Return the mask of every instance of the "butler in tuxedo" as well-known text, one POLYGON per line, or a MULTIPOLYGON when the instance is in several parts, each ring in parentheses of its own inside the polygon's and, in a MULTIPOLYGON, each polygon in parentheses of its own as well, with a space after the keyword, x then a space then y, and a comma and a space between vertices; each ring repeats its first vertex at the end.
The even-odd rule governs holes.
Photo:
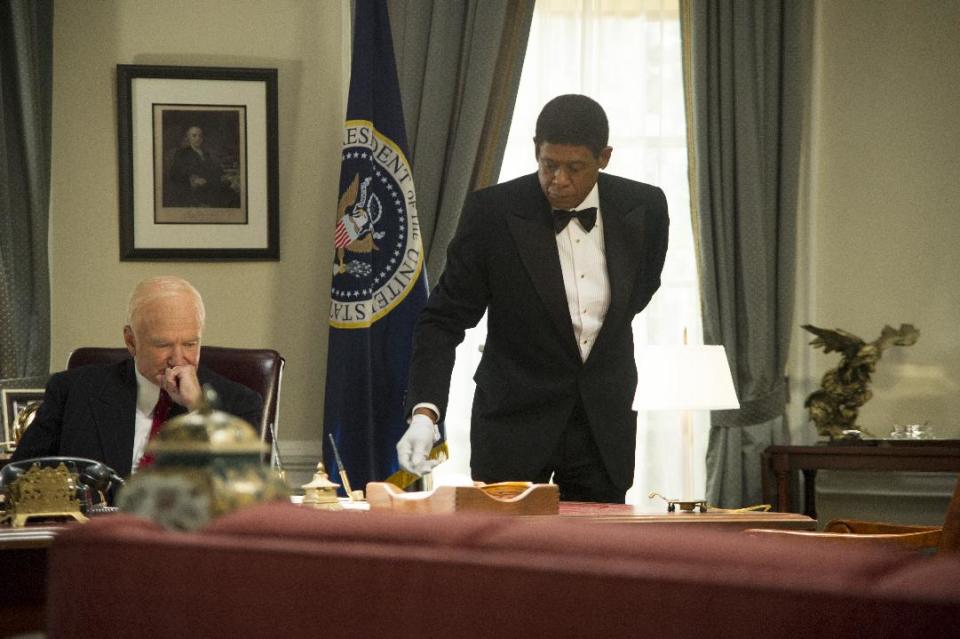
POLYGON ((435 462, 426 458, 439 433, 436 423, 444 417, 456 347, 487 311, 487 338, 475 377, 476 387, 471 417, 472 478, 486 482, 521 480, 558 483, 561 499, 622 503, 634 477, 636 417, 631 405, 637 381, 631 325, 659 287, 668 239, 667 203, 658 187, 602 173, 611 158, 607 118, 600 104, 583 95, 561 95, 547 103, 538 117, 534 141, 538 172, 469 194, 455 236, 448 249, 446 268, 419 319, 411 365, 407 409, 412 416, 408 429, 396 446, 401 467, 420 475, 431 470, 435 462))
POLYGON ((85 366, 54 374, 47 384, 43 402, 12 456, 13 460, 55 455, 89 458, 105 463, 122 476, 129 476, 144 461, 143 454, 150 436, 165 420, 194 408, 201 398, 201 386, 208 383, 217 391, 222 409, 253 423, 260 423, 262 400, 257 393, 199 366, 205 311, 201 296, 189 282, 171 275, 142 280, 133 290, 128 305, 128 320, 123 329, 124 341, 132 357, 118 364, 85 366))

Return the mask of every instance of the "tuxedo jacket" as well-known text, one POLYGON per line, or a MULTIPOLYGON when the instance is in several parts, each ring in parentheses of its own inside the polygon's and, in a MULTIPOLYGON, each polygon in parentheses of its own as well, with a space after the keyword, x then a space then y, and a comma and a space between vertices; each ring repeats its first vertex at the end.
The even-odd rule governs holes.
MULTIPOLYGON (((55 455, 88 458, 102 462, 124 477, 131 474, 135 429, 137 390, 134 360, 129 358, 116 364, 83 366, 54 374, 47 383, 43 401, 33 421, 24 434, 12 456, 13 460, 55 455)), ((210 384, 219 395, 220 409, 254 424, 260 424, 262 400, 259 394, 244 386, 231 381, 203 367, 198 367, 198 378, 201 384, 210 384)), ((186 408, 173 402, 170 417, 186 413, 186 408)))
POLYGON ((625 489, 633 483, 637 413, 630 408, 637 381, 631 325, 659 287, 668 241, 667 203, 662 191, 657 187, 605 174, 599 176, 599 198, 611 300, 599 334, 586 361, 581 360, 567 304, 550 205, 541 190, 536 173, 469 194, 455 236, 448 248, 446 268, 420 316, 415 333, 406 407, 408 413, 418 402, 434 402, 445 416, 456 346, 487 311, 487 337, 474 379, 476 385, 471 418, 471 468, 474 479, 484 481, 530 480, 546 466, 577 402, 582 402, 607 471, 616 485, 625 489))

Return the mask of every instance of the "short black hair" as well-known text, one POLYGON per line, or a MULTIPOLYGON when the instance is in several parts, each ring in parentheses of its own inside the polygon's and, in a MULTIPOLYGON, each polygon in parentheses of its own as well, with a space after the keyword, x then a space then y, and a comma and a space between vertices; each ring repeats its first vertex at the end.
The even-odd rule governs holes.
POLYGON ((594 100, 584 95, 574 94, 565 94, 553 98, 543 107, 537 119, 534 139, 537 149, 544 143, 586 146, 597 156, 608 145, 609 129, 607 117, 601 105, 594 100))

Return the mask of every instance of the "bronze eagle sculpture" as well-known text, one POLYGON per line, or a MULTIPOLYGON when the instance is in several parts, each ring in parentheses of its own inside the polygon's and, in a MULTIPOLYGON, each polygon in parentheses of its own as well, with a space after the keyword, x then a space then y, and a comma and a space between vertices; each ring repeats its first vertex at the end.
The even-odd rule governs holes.
POLYGON ((822 378, 820 389, 810 394, 804 404, 819 435, 825 435, 833 439, 844 438, 845 432, 862 430, 856 425, 859 409, 873 396, 868 384, 884 350, 893 346, 910 346, 917 342, 919 331, 911 324, 902 324, 898 330, 888 325, 883 327, 881 334, 876 340, 868 343, 858 337, 840 329, 830 330, 807 325, 801 327, 817 336, 809 343, 816 348, 822 348, 824 353, 839 352, 842 357, 840 365, 827 371, 822 378))

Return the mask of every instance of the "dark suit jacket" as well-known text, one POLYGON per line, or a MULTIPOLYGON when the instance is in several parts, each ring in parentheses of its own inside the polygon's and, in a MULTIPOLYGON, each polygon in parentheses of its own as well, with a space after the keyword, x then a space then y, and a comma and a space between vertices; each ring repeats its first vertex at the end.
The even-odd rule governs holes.
POLYGON ((417 323, 406 406, 408 412, 418 402, 433 402, 445 416, 456 345, 462 341, 465 329, 473 327, 487 310, 487 336, 480 364, 474 376, 476 384, 471 423, 471 466, 474 479, 485 481, 530 480, 547 465, 579 397, 582 402, 607 469, 614 483, 625 489, 632 485, 635 450, 636 414, 631 405, 637 381, 631 323, 659 287, 668 239, 667 203, 660 188, 605 174, 599 175, 599 193, 611 298, 607 315, 586 363, 581 361, 567 305, 549 204, 541 190, 535 173, 468 195, 455 237, 448 248, 446 268, 417 323))
MULTIPOLYGON (((133 358, 129 358, 117 364, 84 366, 54 374, 47 383, 43 402, 12 456, 13 460, 55 455, 89 458, 102 462, 126 478, 131 472, 135 427, 137 387, 133 358)), ((202 384, 211 384, 219 396, 221 409, 254 424, 260 424, 262 401, 260 394, 200 366, 197 377, 202 384)), ((188 412, 185 407, 173 403, 170 418, 188 412)))
POLYGON ((238 194, 222 182, 224 171, 217 158, 208 151, 202 157, 190 147, 181 147, 175 152, 170 171, 170 179, 164 194, 164 206, 177 207, 240 207, 238 194), (207 183, 202 186, 193 187, 189 179, 193 175, 203 178, 207 183))

